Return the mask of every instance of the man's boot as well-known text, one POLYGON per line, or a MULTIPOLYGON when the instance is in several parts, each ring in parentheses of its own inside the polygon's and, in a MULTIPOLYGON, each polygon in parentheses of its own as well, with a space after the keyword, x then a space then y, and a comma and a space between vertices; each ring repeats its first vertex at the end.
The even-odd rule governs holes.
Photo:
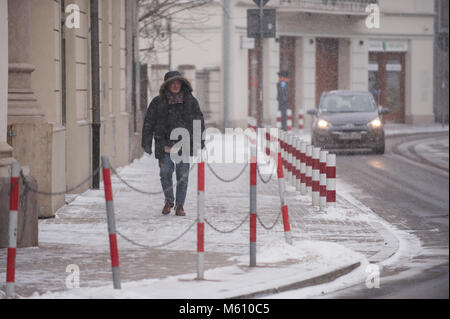
POLYGON ((173 203, 166 201, 164 208, 163 206, 162 214, 165 215, 169 214, 171 210, 172 207, 174 207, 174 203, 173 203))
POLYGON ((176 215, 179 216, 184 216, 186 215, 182 205, 178 205, 176 208, 176 215))

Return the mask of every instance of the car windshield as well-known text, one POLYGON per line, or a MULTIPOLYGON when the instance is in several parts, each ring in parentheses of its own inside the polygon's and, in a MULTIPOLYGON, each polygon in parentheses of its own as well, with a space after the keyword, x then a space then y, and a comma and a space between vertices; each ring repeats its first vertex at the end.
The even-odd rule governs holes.
POLYGON ((375 111, 375 107, 369 95, 356 94, 358 95, 332 95, 324 96, 320 104, 320 110, 323 112, 331 112, 335 113, 342 112, 371 112, 375 111))

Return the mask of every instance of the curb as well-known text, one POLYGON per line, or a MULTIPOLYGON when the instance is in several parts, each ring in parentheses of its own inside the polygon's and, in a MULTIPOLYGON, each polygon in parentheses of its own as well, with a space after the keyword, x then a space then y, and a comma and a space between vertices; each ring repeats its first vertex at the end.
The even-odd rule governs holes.
POLYGON ((436 135, 449 132, 449 131, 448 127, 447 129, 438 130, 434 130, 414 131, 409 131, 411 132, 406 131, 402 132, 403 131, 391 132, 386 132, 385 130, 385 137, 398 137, 409 136, 425 134, 430 135, 436 135))
POLYGON ((348 274, 357 268, 361 266, 361 262, 357 262, 337 269, 333 271, 311 278, 281 286, 267 289, 247 294, 231 297, 225 299, 251 299, 264 296, 265 295, 275 294, 279 293, 303 288, 328 283, 337 279, 340 277, 348 274))

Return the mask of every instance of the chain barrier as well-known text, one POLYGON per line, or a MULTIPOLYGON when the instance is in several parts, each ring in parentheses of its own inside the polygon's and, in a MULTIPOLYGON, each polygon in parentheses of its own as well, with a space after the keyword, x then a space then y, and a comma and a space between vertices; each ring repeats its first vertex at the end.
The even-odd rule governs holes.
MULTIPOLYGON (((112 167, 111 166, 111 171, 118 177, 121 182, 131 189, 137 192, 147 195, 156 195, 161 194, 166 190, 170 188, 164 189, 160 191, 154 192, 149 192, 141 190, 131 185, 120 176, 116 170, 112 167)), ((181 178, 181 180, 185 180, 188 179, 189 174, 192 172, 193 168, 194 168, 196 163, 194 163, 190 168, 189 173, 181 178)))
POLYGON ((259 216, 259 215, 258 213, 257 218, 260 224, 263 228, 267 230, 271 230, 275 227, 278 222, 281 215, 281 211, 280 210, 279 214, 278 214, 276 219, 272 226, 269 226, 271 227, 265 225, 262 221, 259 216))
POLYGON ((244 172, 248 165, 248 163, 246 163, 238 175, 233 178, 229 179, 225 179, 225 178, 219 176, 212 168, 209 163, 206 163, 209 169, 213 174, 216 178, 223 182, 230 183, 228 182, 232 182, 238 179, 244 172))
POLYGON ((186 234, 198 221, 196 219, 189 227, 178 236, 175 238, 167 242, 161 244, 155 245, 146 245, 135 241, 122 234, 120 231, 116 229, 117 234, 119 234, 123 239, 136 246, 143 248, 151 249, 158 248, 169 245, 170 244, 178 240, 186 234))
MULTIPOLYGON (((23 211, 23 215, 22 230, 20 240, 18 237, 18 242, 22 242, 23 238, 23 237, 25 234, 25 228, 27 223, 27 219, 28 213, 27 215, 28 203, 27 198, 29 189, 25 187, 23 192, 22 195, 23 196, 19 196, 20 208, 21 206, 23 211)), ((22 170, 20 172, 21 175, 23 175, 22 170)), ((19 179, 17 182, 18 182, 21 180, 19 179)), ((25 178, 23 178, 24 180, 25 182, 25 178)))
POLYGON ((208 155, 208 151, 206 147, 205 148, 206 150, 205 155, 206 159, 205 160, 206 165, 216 178, 223 182, 227 183, 232 182, 238 179, 244 172, 248 165, 248 162, 247 162, 239 173, 238 175, 233 178, 229 179, 224 178, 220 176, 214 171, 212 167, 209 163, 208 160, 209 160, 208 155))
POLYGON ((257 169, 258 175, 260 180, 265 184, 267 184, 271 181, 272 177, 273 174, 270 174, 269 178, 266 180, 264 180, 261 173, 260 172, 259 166, 258 164, 257 169))
POLYGON ((248 220, 249 216, 248 213, 247 215, 238 226, 232 229, 228 230, 221 230, 216 227, 209 222, 205 217, 205 220, 206 224, 210 226, 211 228, 217 232, 225 234, 228 233, 232 233, 238 229, 248 220))
POLYGON ((46 192, 40 191, 37 189, 32 188, 26 181, 24 174, 23 176, 23 171, 19 172, 24 182, 24 184, 25 188, 32 192, 40 195, 49 196, 53 196, 64 195, 70 193, 79 188, 91 180, 91 178, 99 173, 100 169, 101 168, 97 168, 90 176, 85 179, 80 183, 74 187, 65 191, 55 192, 46 192))

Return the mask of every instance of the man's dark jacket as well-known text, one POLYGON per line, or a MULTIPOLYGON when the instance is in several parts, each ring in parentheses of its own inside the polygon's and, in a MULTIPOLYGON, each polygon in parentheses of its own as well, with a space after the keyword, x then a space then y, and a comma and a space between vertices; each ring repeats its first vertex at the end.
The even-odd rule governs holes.
MULTIPOLYGON (((172 72, 176 75, 170 77, 161 85, 159 95, 154 98, 148 107, 142 130, 142 140, 141 145, 147 154, 151 154, 153 138, 155 139, 155 157, 159 159, 163 158, 165 146, 173 146, 177 141, 170 140, 170 134, 172 129, 178 127, 184 127, 189 131, 190 137, 190 156, 193 156, 193 120, 201 120, 201 132, 202 136, 205 129, 204 118, 199 106, 197 99, 192 94, 192 87, 189 81, 183 77, 177 72, 172 72), (182 89, 184 93, 183 104, 175 105, 169 105, 167 101, 166 93, 168 89, 168 84, 175 80, 180 80, 182 84, 182 89), (173 112, 181 112, 180 116, 174 116, 173 112)), ((202 150, 204 147, 204 141, 202 138, 201 143, 202 150)))

